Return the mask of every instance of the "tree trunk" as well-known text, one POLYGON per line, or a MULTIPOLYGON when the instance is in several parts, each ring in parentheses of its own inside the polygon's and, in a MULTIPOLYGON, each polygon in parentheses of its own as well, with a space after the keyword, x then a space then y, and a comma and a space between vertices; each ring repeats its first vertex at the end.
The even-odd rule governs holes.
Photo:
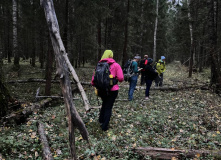
POLYGON ((156 17, 155 22, 154 35, 154 43, 153 56, 153 61, 156 61, 156 39, 157 33, 158 19, 158 12, 159 0, 156 0, 156 17))
POLYGON ((4 116, 5 115, 6 115, 8 108, 8 102, 10 99, 11 98, 7 88, 6 87, 4 81, 4 73, 2 69, 3 61, 2 63, 3 54, 0 50, 0 117, 4 116))
POLYGON ((86 128, 77 111, 75 108, 72 98, 71 87, 69 76, 68 68, 67 64, 65 60, 65 57, 67 57, 67 54, 60 36, 59 28, 57 18, 54 9, 53 1, 51 0, 41 0, 41 3, 44 8, 45 12, 45 15, 49 29, 53 48, 56 60, 57 70, 57 74, 60 78, 60 83, 65 103, 68 117, 69 134, 69 138, 71 153, 71 158, 73 159, 77 159, 75 147, 75 139, 74 130, 77 126, 83 138, 84 139, 88 141, 88 133, 86 128))
POLYGON ((13 24, 13 47, 14 63, 15 67, 19 67, 19 60, 18 49, 17 34, 17 13, 18 15, 17 10, 17 0, 12 0, 12 9, 13 15, 12 13, 13 18, 12 16, 13 24))
POLYGON ((205 31, 205 25, 206 25, 204 22, 203 26, 203 30, 202 37, 203 37, 201 41, 200 39, 200 47, 199 60, 198 59, 199 65, 199 72, 202 72, 203 70, 203 65, 205 60, 204 55, 204 43, 205 39, 204 41, 205 31))
POLYGON ((192 19, 190 11, 190 5, 191 1, 190 3, 191 0, 187 0, 188 8, 188 13, 189 23, 190 37, 190 41, 191 39, 190 44, 191 44, 190 47, 191 45, 190 52, 190 56, 189 71, 189 77, 192 77, 193 65, 194 48, 193 39, 193 30, 192 23, 192 19))
POLYGON ((63 43, 64 41, 64 46, 68 52, 68 33, 69 19, 69 0, 66 0, 65 5, 65 17, 64 32, 63 38, 64 37, 63 43))
POLYGON ((97 34, 98 48, 98 52, 97 61, 99 61, 100 60, 102 55, 101 50, 101 19, 100 15, 101 17, 100 13, 98 16, 99 16, 98 20, 97 29, 97 34))
POLYGON ((217 53, 217 20, 216 22, 217 18, 218 17, 214 17, 217 16, 217 1, 213 0, 208 0, 208 6, 207 4, 209 11, 209 23, 208 21, 209 29, 209 43, 210 47, 209 49, 209 53, 211 57, 211 85, 215 85, 215 91, 218 92, 218 91, 221 87, 221 81, 220 68, 219 61, 217 53))
POLYGON ((48 52, 47 56, 46 71, 46 76, 45 74, 46 81, 45 90, 45 94, 46 96, 50 96, 51 94, 51 79, 52 75, 53 59, 53 52, 50 39, 48 37, 48 52))
POLYGON ((33 15, 32 22, 32 52, 31 57, 32 59, 31 64, 34 68, 35 67, 36 55, 36 7, 35 5, 36 1, 33 1, 32 8, 33 8, 32 11, 33 15))
POLYGON ((125 35, 124 44, 123 53, 122 62, 122 66, 124 66, 124 64, 128 59, 127 51, 128 41, 128 31, 129 17, 130 2, 130 0, 126 1, 128 2, 127 5, 127 12, 126 19, 125 28, 124 37, 125 35))

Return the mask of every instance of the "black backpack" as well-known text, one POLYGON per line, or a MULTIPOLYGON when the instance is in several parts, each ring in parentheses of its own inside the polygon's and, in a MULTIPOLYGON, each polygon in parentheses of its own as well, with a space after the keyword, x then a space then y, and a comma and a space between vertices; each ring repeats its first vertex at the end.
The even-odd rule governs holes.
POLYGON ((124 79, 125 81, 129 81, 130 77, 134 76, 133 75, 132 61, 133 62, 132 60, 128 60, 126 64, 124 65, 123 69, 124 79))
POLYGON ((109 64, 106 62, 98 62, 97 66, 95 70, 94 81, 94 86, 100 91, 109 91, 111 89, 110 82, 110 77, 109 79, 110 71, 109 64))

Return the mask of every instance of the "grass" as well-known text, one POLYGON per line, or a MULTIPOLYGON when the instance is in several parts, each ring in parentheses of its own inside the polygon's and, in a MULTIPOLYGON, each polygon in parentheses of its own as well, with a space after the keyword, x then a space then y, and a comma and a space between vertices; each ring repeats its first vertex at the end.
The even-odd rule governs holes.
MULTIPOLYGON (((208 90, 192 89, 173 92, 167 91, 151 91, 152 98, 148 101, 144 101, 144 90, 136 90, 134 94, 135 101, 129 102, 116 101, 114 105, 112 117, 110 123, 110 129, 106 132, 102 132, 98 123, 99 109, 94 109, 86 115, 82 101, 75 101, 75 106, 87 127, 92 148, 90 148, 83 139, 76 129, 76 142, 77 154, 79 159, 92 159, 95 153, 99 159, 119 159, 123 160, 136 159, 151 159, 151 157, 139 155, 133 152, 131 148, 138 147, 146 147, 150 146, 155 147, 182 149, 217 150, 221 150, 221 98, 208 90)), ((34 113, 26 123, 18 126, 4 127, 0 127, 0 153, 7 159, 42 159, 42 152, 37 131, 37 121, 44 122, 46 132, 54 159, 60 159, 62 160, 70 158, 69 153, 67 123, 65 107, 62 103, 58 103, 34 113)), ((203 83, 207 83, 209 79, 209 70, 205 70, 202 74, 196 72, 192 78, 187 78, 188 74, 186 68, 174 63, 167 65, 165 76, 165 85, 172 86, 178 86, 183 84, 183 82, 190 84, 203 83)), ((36 85, 30 84, 20 84, 10 85, 10 91, 16 96, 24 101, 32 101, 37 88, 41 86, 42 95, 43 93, 44 84, 34 83, 36 85)), ((44 70, 39 69, 39 67, 31 68, 27 63, 21 66, 22 73, 20 77, 12 77, 12 79, 43 78, 43 74, 44 70), (36 72, 32 74, 28 73, 36 72)), ((93 68, 80 68, 76 70, 79 76, 81 81, 90 81, 93 68)), ((86 87, 86 92, 92 106, 97 106, 101 104, 101 100, 96 98, 92 87, 86 87)), ((127 96, 128 89, 121 87, 119 93, 118 99, 125 99, 127 96)), ((60 93, 59 86, 53 85, 53 90, 52 94, 56 94, 60 93)), ((200 159, 214 159, 216 157, 208 156, 200 159)), ((6 71, 11 69, 6 65, 6 71)), ((74 97, 81 97, 78 93, 74 97)), ((8 75, 13 73, 9 70, 8 75)), ((122 83, 127 85, 127 82, 122 83)))

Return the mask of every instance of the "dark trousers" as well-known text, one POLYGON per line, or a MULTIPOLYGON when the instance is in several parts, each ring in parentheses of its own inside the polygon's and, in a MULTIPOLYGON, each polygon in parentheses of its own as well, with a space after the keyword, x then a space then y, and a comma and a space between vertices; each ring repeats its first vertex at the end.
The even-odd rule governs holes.
POLYGON ((143 85, 145 82, 145 71, 141 71, 141 81, 140 85, 143 85))
POLYGON ((152 84, 152 80, 146 80, 146 87, 145 96, 148 97, 149 97, 149 94, 150 88, 152 84))
POLYGON ((105 93, 101 95, 102 102, 102 106, 100 112, 99 118, 99 122, 102 123, 101 127, 103 131, 109 130, 108 129, 108 127, 110 119, 111 118, 113 105, 118 94, 118 91, 111 91, 108 93, 109 94, 105 93))
POLYGON ((156 87, 160 86, 160 88, 163 84, 163 73, 161 74, 159 75, 161 76, 157 76, 155 80, 155 85, 156 87))

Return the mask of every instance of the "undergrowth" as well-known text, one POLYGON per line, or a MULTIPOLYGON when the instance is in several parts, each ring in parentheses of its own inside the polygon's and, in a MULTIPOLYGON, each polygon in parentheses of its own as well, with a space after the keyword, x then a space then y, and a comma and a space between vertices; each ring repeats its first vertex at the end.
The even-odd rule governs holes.
MULTIPOLYGON (((90 148, 87 143, 83 140, 77 129, 75 140, 78 159, 93 159, 94 155, 99 159, 119 159, 123 160, 136 159, 151 159, 150 157, 137 154, 132 149, 138 147, 150 147, 170 148, 188 150, 192 149, 201 150, 221 150, 221 98, 208 90, 194 89, 182 90, 174 92, 166 91, 151 90, 150 94, 151 98, 149 101, 144 101, 145 90, 137 89, 134 94, 135 100, 131 102, 119 100, 127 98, 128 88, 120 87, 119 95, 114 105, 112 117, 110 123, 110 129, 106 132, 102 132, 98 123, 99 109, 93 109, 86 115, 82 100, 74 100, 75 105, 88 130, 90 141, 93 147, 90 148)), ((70 158, 68 141, 68 134, 66 112, 63 102, 62 102, 35 112, 28 119, 26 123, 18 126, 14 125, 9 127, 3 126, 0 129, 0 152, 5 159, 42 159, 42 150, 37 129, 38 121, 44 124, 46 133, 54 159, 66 159, 70 158)), ((201 83, 206 84, 209 79, 209 73, 207 69, 202 73, 195 73, 191 79, 187 77, 187 72, 185 67, 177 64, 169 64, 165 76, 165 86, 180 86, 184 83, 193 84, 201 83)), ((10 89, 13 94, 24 101, 33 101, 36 90, 39 86, 42 86, 42 95, 44 84, 36 83, 34 84, 19 84, 11 85, 10 89)), ((38 68, 31 68, 24 65, 20 67, 23 72, 20 78, 15 76, 15 79, 30 78, 43 78, 43 71, 38 68), (33 70, 39 73, 27 74, 33 70)), ((89 86, 85 86, 88 97, 92 106, 99 106, 102 101, 95 96, 93 88, 89 86)), ((82 81, 90 81, 93 68, 81 68, 76 70, 82 81)), ((52 94, 60 94, 59 86, 53 85, 53 89, 52 94)), ((200 156, 196 159, 215 159, 215 157, 209 156, 202 158, 200 156)), ((80 94, 74 94, 74 97, 80 97, 80 94)), ((7 73, 12 75, 12 72, 7 73)), ((122 83, 127 85, 127 82, 122 83)))

